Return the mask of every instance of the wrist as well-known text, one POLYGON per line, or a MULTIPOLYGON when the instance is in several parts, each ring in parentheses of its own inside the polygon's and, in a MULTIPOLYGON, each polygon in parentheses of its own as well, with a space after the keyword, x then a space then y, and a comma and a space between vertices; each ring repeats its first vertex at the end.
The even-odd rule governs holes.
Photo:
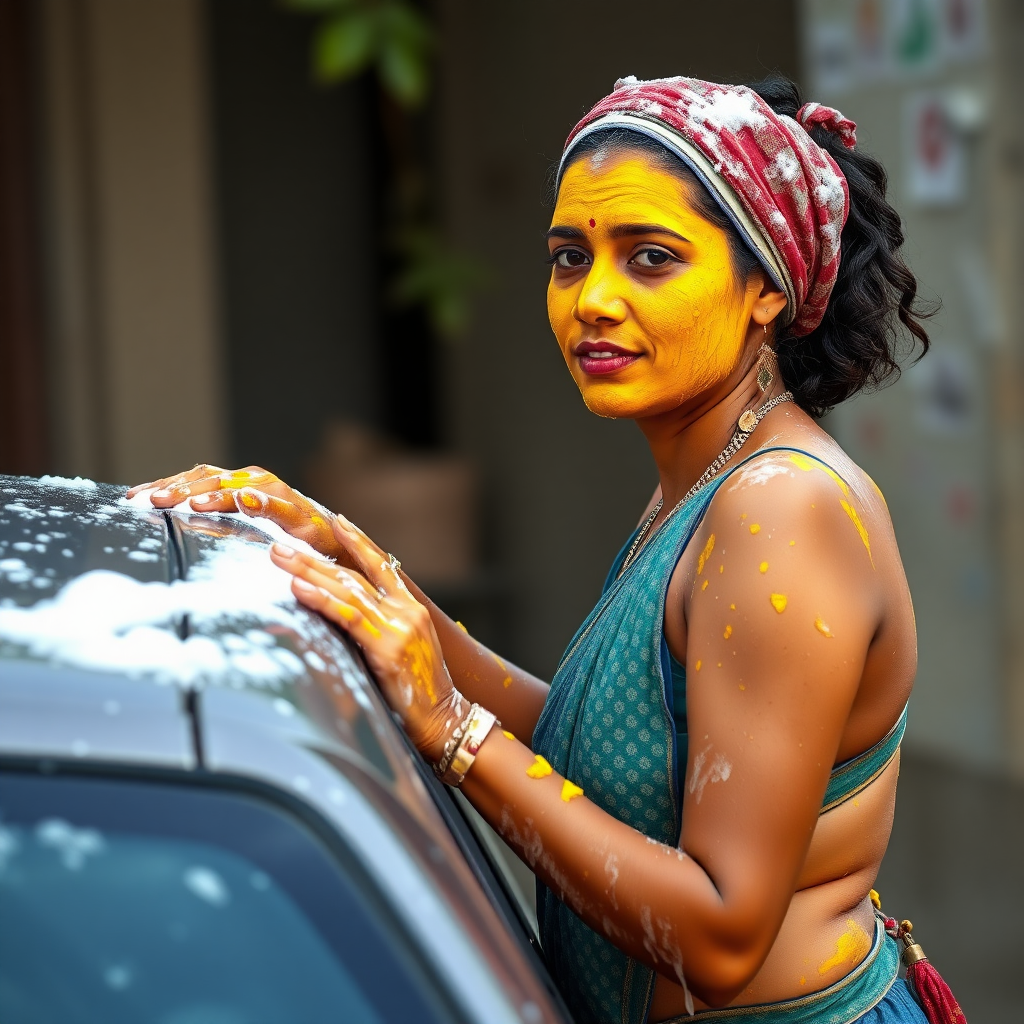
POLYGON ((440 757, 433 765, 435 773, 445 783, 456 788, 460 786, 463 780, 473 765, 480 749, 494 727, 500 725, 494 714, 477 704, 472 704, 465 718, 452 731, 445 743, 440 757))

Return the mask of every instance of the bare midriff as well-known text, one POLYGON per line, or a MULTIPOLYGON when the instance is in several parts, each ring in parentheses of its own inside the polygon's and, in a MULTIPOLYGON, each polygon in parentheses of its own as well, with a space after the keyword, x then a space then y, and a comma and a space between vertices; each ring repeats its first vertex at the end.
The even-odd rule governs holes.
MULTIPOLYGON (((799 998, 832 985, 850 973, 868 955, 874 938, 874 913, 868 895, 876 878, 892 827, 899 762, 898 755, 883 773, 856 796, 820 817, 785 921, 763 967, 732 1005, 751 1005, 799 998)), ((649 1019, 656 1023, 686 1013, 683 988, 659 974, 649 1019)), ((695 999, 696 1009, 708 1008, 695 999)))

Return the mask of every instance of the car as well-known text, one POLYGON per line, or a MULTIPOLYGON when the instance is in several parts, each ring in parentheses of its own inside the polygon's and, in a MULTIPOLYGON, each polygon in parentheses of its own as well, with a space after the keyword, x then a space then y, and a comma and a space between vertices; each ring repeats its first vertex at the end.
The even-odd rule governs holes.
POLYGON ((0 1019, 7 1024, 288 1024, 407 1022, 565 1023, 571 1020, 540 957, 531 902, 500 843, 457 793, 442 786, 407 740, 380 696, 357 648, 323 619, 298 605, 265 549, 281 532, 266 522, 154 509, 119 488, 76 478, 0 476, 0 1019))

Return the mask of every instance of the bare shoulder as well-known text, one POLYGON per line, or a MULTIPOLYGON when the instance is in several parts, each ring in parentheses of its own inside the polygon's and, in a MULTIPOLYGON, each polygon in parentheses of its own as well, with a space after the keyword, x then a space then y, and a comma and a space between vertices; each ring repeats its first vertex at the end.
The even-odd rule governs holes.
MULTIPOLYGON (((688 665, 703 635, 729 639, 729 657, 741 658, 745 648, 767 658, 770 652, 792 667, 794 654, 801 652, 800 660, 829 675, 842 663, 859 666, 854 721, 842 746, 858 752, 882 734, 908 695, 916 669, 916 641, 911 600, 885 500, 871 479, 822 430, 800 431, 799 440, 779 437, 752 454, 721 484, 670 583, 670 606, 682 607, 682 615, 666 615, 666 637, 676 658, 686 651, 688 665), (830 668, 824 661, 837 656, 840 660, 830 668)), ((716 665, 723 657, 708 650, 716 665)))
POLYGON ((777 448, 753 454, 721 485, 696 536, 706 546, 712 534, 719 548, 757 538, 756 548, 767 556, 769 549, 809 568, 808 560, 826 558, 833 570, 845 574, 849 581, 870 580, 876 568, 876 557, 888 554, 891 526, 883 498, 868 476, 833 443, 809 448, 777 448))

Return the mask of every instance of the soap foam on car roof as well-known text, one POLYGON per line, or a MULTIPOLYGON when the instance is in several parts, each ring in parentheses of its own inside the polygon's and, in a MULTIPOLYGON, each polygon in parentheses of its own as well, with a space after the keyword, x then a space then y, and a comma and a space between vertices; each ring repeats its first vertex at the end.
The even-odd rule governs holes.
MULTIPOLYGON (((62 664, 93 670, 115 671, 184 685, 227 681, 240 675, 259 684, 274 685, 304 674, 302 661, 286 649, 253 642, 251 629, 244 637, 232 632, 230 643, 195 633, 182 641, 175 626, 187 613, 193 627, 229 626, 241 619, 253 619, 305 635, 310 632, 310 615, 298 606, 290 591, 291 576, 272 564, 263 546, 228 536, 206 552, 183 581, 142 583, 120 573, 103 570, 90 571, 69 582, 52 598, 26 608, 0 606, 0 640, 26 648, 30 654, 62 664)), ((291 545, 311 549, 280 531, 291 545)))

